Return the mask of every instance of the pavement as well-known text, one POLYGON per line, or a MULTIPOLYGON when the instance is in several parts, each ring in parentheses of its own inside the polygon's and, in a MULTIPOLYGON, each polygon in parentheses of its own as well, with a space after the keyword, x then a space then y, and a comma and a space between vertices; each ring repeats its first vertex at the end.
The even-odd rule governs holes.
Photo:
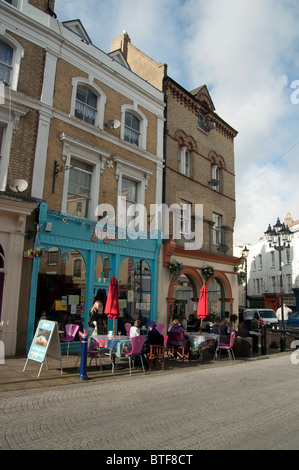
MULTIPOLYGON (((60 367, 60 363, 57 359, 48 358, 48 367, 44 363, 39 378, 40 363, 28 359, 25 371, 26 357, 21 357, 5 358, 5 364, 0 364, 0 394, 6 394, 6 392, 15 392, 26 391, 34 389, 43 389, 51 387, 64 386, 85 382, 110 381, 114 381, 123 377, 129 378, 128 360, 122 358, 119 362, 119 368, 112 373, 111 368, 109 368, 109 358, 104 359, 102 370, 100 368, 99 361, 96 367, 94 359, 90 366, 88 357, 86 370, 87 380, 79 380, 80 355, 78 360, 78 355, 62 355, 62 372, 60 367)), ((158 364, 150 372, 146 370, 146 374, 157 375, 155 374, 179 373, 188 369, 201 369, 221 367, 228 364, 229 360, 227 355, 224 352, 219 360, 214 361, 212 351, 205 352, 203 360, 199 360, 196 356, 192 357, 191 361, 180 361, 165 358, 165 366, 163 372, 158 364)), ((235 363, 241 363, 247 361, 252 361, 270 359, 280 353, 280 348, 268 348, 267 355, 263 355, 259 352, 250 357, 243 358, 237 357, 235 363)), ((139 369, 134 369, 131 375, 143 374, 143 371, 139 369)), ((290 350, 288 352, 280 354, 290 354, 290 350)))

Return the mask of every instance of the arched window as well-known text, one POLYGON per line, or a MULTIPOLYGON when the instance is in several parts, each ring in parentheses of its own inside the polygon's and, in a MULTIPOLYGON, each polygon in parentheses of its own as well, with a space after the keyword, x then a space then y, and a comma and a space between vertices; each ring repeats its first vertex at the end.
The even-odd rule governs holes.
POLYGON ((125 117, 124 140, 129 142, 135 145, 139 146, 140 126, 140 121, 137 117, 132 114, 126 111, 125 116, 125 117))
POLYGON ((146 149, 148 120, 144 114, 139 110, 137 104, 132 105, 122 105, 121 110, 121 138, 126 141, 143 149, 146 149))
POLYGON ((76 96, 75 112, 75 116, 80 119, 94 126, 96 121, 97 107, 97 96, 90 90, 86 87, 79 85, 78 84, 76 96))
POLYGON ((82 121, 99 128, 103 130, 104 110, 106 101, 106 97, 102 90, 91 80, 80 77, 74 77, 72 80, 72 84, 73 88, 70 114, 74 116, 82 121))
POLYGON ((185 147, 179 147, 179 156, 178 160, 179 172, 184 175, 188 177, 190 177, 190 160, 191 155, 189 150, 185 147))

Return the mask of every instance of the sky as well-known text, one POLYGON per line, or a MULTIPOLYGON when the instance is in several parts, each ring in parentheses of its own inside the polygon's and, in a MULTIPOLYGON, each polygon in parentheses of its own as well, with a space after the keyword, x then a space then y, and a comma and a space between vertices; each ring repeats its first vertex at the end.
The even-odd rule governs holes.
POLYGON ((234 236, 234 244, 247 245, 258 240, 267 229, 269 224, 274 225, 279 216, 281 222, 289 211, 294 220, 299 220, 299 4, 298 0, 90 0, 56 0, 55 9, 59 21, 80 19, 95 46, 108 54, 112 40, 120 36, 125 30, 129 35, 133 44, 156 61, 167 64, 169 76, 189 91, 203 84, 207 85, 218 115, 239 132, 235 140, 236 216, 234 236))

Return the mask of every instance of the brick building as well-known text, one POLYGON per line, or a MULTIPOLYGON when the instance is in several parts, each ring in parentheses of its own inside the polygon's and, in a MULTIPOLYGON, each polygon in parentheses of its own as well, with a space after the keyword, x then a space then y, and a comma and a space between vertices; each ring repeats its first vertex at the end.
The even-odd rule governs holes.
MULTIPOLYGON (((1 219, 0 246, 1 262, 0 267, 2 304, 0 338, 5 344, 6 356, 24 353, 30 346, 38 319, 44 312, 50 319, 77 322, 86 327, 89 311, 95 298, 107 295, 109 281, 114 273, 119 282, 121 311, 130 318, 156 319, 158 257, 161 240, 158 235, 154 238, 138 239, 119 233, 112 212, 116 218, 132 204, 142 204, 148 212, 150 204, 160 203, 162 199, 164 101, 162 92, 132 72, 123 54, 119 51, 107 55, 93 44, 79 19, 60 23, 55 16, 55 1, 31 0, 0 0, 0 33, 1 75, 3 99, 0 105, 1 155, 0 180, 1 184, 0 203, 1 219), (109 216, 109 225, 102 225, 99 231, 97 223, 109 216), (20 179, 24 182, 18 193, 13 183, 20 179), (103 204, 109 204, 108 212, 99 210, 103 204), (40 248, 42 256, 34 256, 40 248)), ((147 219, 142 229, 147 233, 147 219)))
POLYGON ((174 204, 181 208, 179 228, 181 239, 174 235, 174 227, 170 224, 169 240, 164 240, 159 273, 158 320, 168 325, 175 314, 179 316, 185 314, 191 326, 196 318, 197 303, 201 288, 205 281, 202 268, 213 267, 214 277, 207 281, 211 319, 229 318, 231 314, 238 313, 238 298, 237 279, 234 267, 239 264, 239 259, 233 256, 233 235, 235 215, 234 140, 238 133, 216 114, 214 105, 206 85, 189 92, 168 76, 167 65, 158 63, 147 56, 132 44, 126 32, 111 43, 111 50, 121 50, 128 62, 132 70, 164 92, 166 106, 164 138, 164 150, 165 166, 164 173, 163 202, 169 207, 174 204), (193 231, 199 236, 199 230, 202 234, 202 243, 200 247, 191 249, 185 244, 193 231), (180 267, 179 275, 169 276, 169 264, 180 267), (196 208, 202 205, 202 212, 196 217, 196 208), (196 220, 203 223, 196 227, 196 220))

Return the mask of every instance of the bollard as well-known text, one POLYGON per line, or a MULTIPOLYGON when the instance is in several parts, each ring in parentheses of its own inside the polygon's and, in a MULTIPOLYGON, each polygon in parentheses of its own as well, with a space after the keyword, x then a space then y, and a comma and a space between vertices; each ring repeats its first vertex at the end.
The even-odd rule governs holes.
POLYGON ((81 351, 80 370, 78 380, 88 380, 88 378, 86 374, 87 356, 88 336, 88 334, 84 334, 82 335, 81 344, 81 351))
POLYGON ((261 330, 261 353, 262 355, 266 355, 267 353, 266 341, 267 337, 266 333, 267 329, 266 325, 262 325, 261 330))

